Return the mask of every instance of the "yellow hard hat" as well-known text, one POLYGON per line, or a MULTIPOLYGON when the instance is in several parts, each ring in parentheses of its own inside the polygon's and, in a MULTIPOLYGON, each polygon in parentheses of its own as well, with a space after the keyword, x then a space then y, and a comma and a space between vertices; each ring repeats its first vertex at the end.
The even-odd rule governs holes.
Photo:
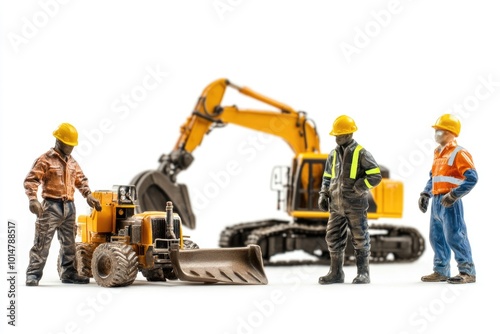
POLYGON ((59 126, 53 133, 54 137, 61 141, 62 142, 70 146, 74 146, 78 145, 78 133, 75 127, 72 125, 68 123, 63 123, 59 125, 59 126))
POLYGON ((343 116, 340 116, 334 121, 332 129, 330 133, 330 135, 335 136, 350 134, 356 131, 357 131, 357 127, 354 121, 351 117, 345 115, 341 115, 343 116))
POLYGON ((445 114, 443 115, 437 119, 436 123, 432 127, 435 129, 440 129, 449 131, 455 135, 457 138, 459 134, 461 129, 461 124, 458 118, 450 114, 445 114))

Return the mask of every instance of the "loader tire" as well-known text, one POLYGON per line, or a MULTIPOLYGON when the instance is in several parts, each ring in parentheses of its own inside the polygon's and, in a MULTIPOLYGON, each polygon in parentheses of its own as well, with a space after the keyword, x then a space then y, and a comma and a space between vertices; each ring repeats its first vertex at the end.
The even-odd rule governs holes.
MULTIPOLYGON (((78 274, 85 277, 91 278, 92 276, 91 262, 92 258, 92 254, 95 247, 91 244, 77 242, 75 246, 76 250, 75 255, 74 266, 78 274)), ((61 256, 59 253, 57 261, 57 268, 59 276, 61 276, 62 269, 61 266, 61 256)))
POLYGON ((132 247, 129 245, 117 243, 103 243, 96 248, 93 254, 92 261, 92 270, 93 276, 98 285, 105 287, 120 287, 127 286, 133 283, 136 278, 138 271, 138 258, 132 247))
POLYGON ((91 265, 92 261, 92 256, 95 248, 92 244, 77 242, 76 244, 75 267, 79 275, 82 276, 92 278, 92 269, 91 265))

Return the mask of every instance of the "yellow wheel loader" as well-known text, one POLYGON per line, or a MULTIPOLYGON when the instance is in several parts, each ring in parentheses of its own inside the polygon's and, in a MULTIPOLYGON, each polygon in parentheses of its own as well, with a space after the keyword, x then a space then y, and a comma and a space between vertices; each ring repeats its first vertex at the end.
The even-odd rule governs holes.
MULTIPOLYGON (((194 110, 180 129, 181 133, 172 151, 161 156, 159 169, 141 172, 130 182, 137 186, 140 207, 147 210, 155 210, 163 205, 166 200, 171 200, 184 210, 179 212, 187 227, 195 228, 195 217, 191 209, 187 185, 176 183, 178 173, 188 168, 194 160, 192 153, 202 142, 205 135, 217 128, 232 124, 277 136, 283 139, 295 154, 289 167, 274 168, 272 183, 274 190, 278 191, 278 208, 283 203, 291 221, 271 219, 260 221, 239 223, 228 227, 220 233, 219 247, 240 247, 246 245, 256 244, 260 246, 266 264, 293 264, 299 262, 293 261, 271 263, 271 256, 301 249, 316 258, 312 261, 329 263, 329 255, 325 239, 326 227, 329 213, 320 211, 317 205, 324 167, 328 154, 320 151, 320 139, 313 121, 302 111, 297 111, 289 106, 258 93, 246 87, 238 86, 223 78, 214 81, 205 87, 195 106, 194 110), (240 109, 235 105, 221 105, 227 88, 234 89, 246 96, 273 107, 275 110, 240 109)), ((408 226, 385 224, 370 224, 371 246, 371 262, 389 263, 414 261, 421 256, 425 248, 425 241, 417 229, 408 226)), ((391 179, 388 168, 381 166, 383 181, 371 191, 371 197, 368 213, 368 219, 393 218, 401 218, 403 211, 403 182, 391 179)), ((349 241, 344 263, 353 263, 354 251, 349 241)))
POLYGON ((119 185, 108 191, 96 191, 92 195, 101 201, 102 211, 92 210, 90 215, 79 215, 77 222, 77 235, 81 238, 76 247, 76 265, 79 274, 88 277, 93 277, 98 285, 105 287, 118 287, 133 284, 139 271, 149 281, 158 281, 175 280, 210 283, 237 284, 267 284, 260 247, 256 245, 223 249, 201 249, 192 241, 183 235, 181 217, 173 211, 173 203, 166 201, 164 211, 148 211, 137 213, 136 196, 136 188, 132 185, 119 185))

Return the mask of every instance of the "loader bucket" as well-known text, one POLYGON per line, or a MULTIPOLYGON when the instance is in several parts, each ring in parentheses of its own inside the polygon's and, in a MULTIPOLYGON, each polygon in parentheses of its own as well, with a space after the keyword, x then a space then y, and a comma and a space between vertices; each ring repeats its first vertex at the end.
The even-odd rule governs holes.
POLYGON ((179 280, 186 281, 210 283, 217 283, 241 285, 264 285, 268 283, 264 270, 261 251, 259 245, 250 245, 246 247, 228 248, 178 250, 172 250, 170 255, 174 271, 179 280))
POLYGON ((142 212, 147 211, 165 211, 165 206, 167 201, 171 201, 180 217, 183 225, 191 229, 195 229, 196 223, 195 216, 192 210, 187 185, 174 183, 167 175, 157 170, 151 170, 138 174, 130 183, 136 186, 138 197, 137 201, 138 205, 138 211, 142 212))

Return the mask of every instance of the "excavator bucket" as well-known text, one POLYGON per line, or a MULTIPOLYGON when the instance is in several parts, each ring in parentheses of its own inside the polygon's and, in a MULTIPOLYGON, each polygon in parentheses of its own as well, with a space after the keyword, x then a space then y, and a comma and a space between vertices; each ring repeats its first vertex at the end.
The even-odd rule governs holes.
POLYGON ((172 182, 171 178, 167 175, 158 170, 149 170, 137 175, 130 183, 136 187, 138 196, 137 201, 139 212, 150 211, 165 211, 165 203, 169 201, 173 203, 182 221, 183 225, 191 229, 195 229, 196 223, 195 216, 192 209, 188 189, 186 185, 172 182))
POLYGON ((264 285, 269 283, 265 274, 261 251, 259 245, 250 245, 246 247, 205 249, 172 250, 170 255, 174 271, 179 280, 196 282, 229 284, 240 285, 264 285))

